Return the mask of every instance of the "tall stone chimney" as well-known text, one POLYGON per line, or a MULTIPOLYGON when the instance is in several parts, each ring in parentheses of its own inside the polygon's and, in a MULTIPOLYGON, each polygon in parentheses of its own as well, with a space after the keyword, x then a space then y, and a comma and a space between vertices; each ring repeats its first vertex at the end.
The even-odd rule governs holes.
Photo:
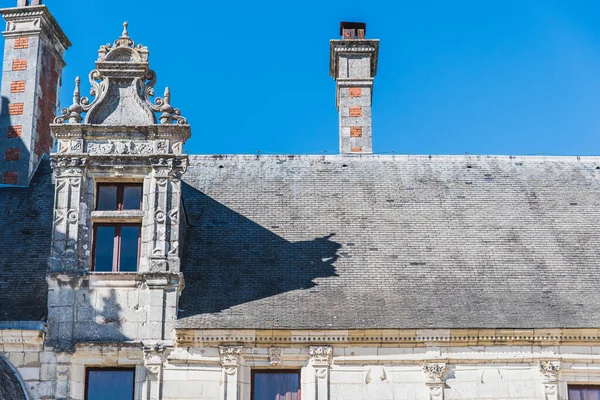
POLYGON ((372 154, 372 127, 371 112, 373 83, 377 68, 379 43, 378 39, 371 40, 365 39, 366 29, 366 24, 358 22, 341 22, 340 27, 341 40, 330 40, 330 74, 336 81, 336 104, 339 112, 340 140, 340 154, 372 154))
POLYGON ((0 184, 27 186, 43 154, 49 154, 55 143, 49 127, 57 113, 59 87, 64 66, 63 55, 71 43, 41 0, 18 0, 17 7, 1 9, 0 12, 6 21, 4 60, 2 70, 0 130, 0 184))

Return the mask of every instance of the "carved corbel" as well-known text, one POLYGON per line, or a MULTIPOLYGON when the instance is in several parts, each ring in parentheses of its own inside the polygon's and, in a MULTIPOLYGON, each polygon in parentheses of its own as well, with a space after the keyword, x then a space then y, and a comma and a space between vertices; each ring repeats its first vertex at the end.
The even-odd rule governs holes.
POLYGON ((282 348, 274 347, 270 347, 268 350, 269 361, 269 365, 273 366, 277 366, 281 364, 281 358, 283 350, 282 348))
POLYGON ((68 157, 63 156, 59 157, 51 158, 51 166, 53 170, 55 177, 59 178, 62 177, 79 177, 84 176, 87 165, 87 158, 83 157, 68 157))
POLYGON ((444 363, 427 363, 422 365, 422 369, 426 377, 426 385, 428 386, 430 394, 430 400, 444 400, 445 374, 448 366, 444 363))
POLYGON ((236 372, 239 365, 240 357, 242 352, 243 346, 219 346, 219 352, 221 364, 225 371, 227 375, 232 375, 236 372))
POLYGON ((166 348, 163 344, 155 343, 156 344, 146 345, 143 347, 144 361, 144 365, 151 375, 158 375, 164 362, 166 354, 166 348))
POLYGON ((332 361, 333 351, 332 346, 311 346, 309 349, 310 360, 310 364, 315 368, 315 373, 318 378, 325 378, 332 361))
POLYGON ((540 372, 542 376, 542 380, 544 387, 545 395, 547 400, 558 400, 558 381, 560 369, 560 361, 540 361, 538 366, 540 372))

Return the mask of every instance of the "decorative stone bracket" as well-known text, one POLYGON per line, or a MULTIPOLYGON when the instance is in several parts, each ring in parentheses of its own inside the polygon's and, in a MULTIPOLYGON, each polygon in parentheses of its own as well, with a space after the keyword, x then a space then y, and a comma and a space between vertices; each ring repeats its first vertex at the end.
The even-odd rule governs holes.
POLYGON ((542 373, 542 381, 544 386, 545 400, 558 400, 558 381, 560 369, 560 361, 542 361, 538 364, 541 375, 542 373))
POLYGON ((269 349, 268 347, 269 365, 272 366, 279 366, 281 363, 281 361, 283 350, 282 348, 274 347, 270 347, 269 349))
POLYGON ((241 346, 231 346, 225 347, 221 346, 223 347, 219 347, 219 353, 221 361, 221 364, 225 371, 226 375, 232 375, 236 373, 239 365, 239 362, 243 347, 241 346))
POLYGON ((322 379, 327 377, 328 370, 330 365, 331 365, 333 352, 332 347, 328 346, 311 346, 309 349, 310 360, 310 364, 315 368, 315 373, 318 378, 322 379))
POLYGON ((147 344, 143 347, 144 359, 144 365, 150 374, 157 376, 160 372, 167 355, 167 348, 164 344, 158 343, 152 344, 147 344))
POLYGON ((444 400, 445 375, 447 368, 447 363, 427 363, 422 365, 422 369, 426 377, 426 384, 429 389, 430 400, 444 400))

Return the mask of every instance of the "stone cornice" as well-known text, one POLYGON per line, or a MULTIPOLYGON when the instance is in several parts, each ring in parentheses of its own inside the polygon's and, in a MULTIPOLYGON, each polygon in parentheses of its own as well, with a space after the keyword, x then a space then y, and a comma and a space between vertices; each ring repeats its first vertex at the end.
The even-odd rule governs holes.
POLYGON ((358 54, 363 53, 370 54, 371 58, 371 77, 375 76, 377 72, 378 59, 379 43, 379 39, 370 39, 366 40, 330 40, 330 76, 337 80, 337 67, 340 53, 353 53, 358 54))
POLYGON ((148 272, 114 273, 110 272, 82 273, 54 272, 47 275, 47 280, 51 286, 58 284, 63 285, 67 284, 76 288, 82 287, 97 288, 105 287, 114 288, 133 288, 143 286, 147 286, 153 288, 183 287, 184 282, 183 275, 179 273, 163 272, 148 272))
POLYGON ((329 331, 317 330, 243 330, 177 329, 176 333, 178 346, 216 347, 221 345, 238 344, 253 347, 291 347, 299 345, 316 345, 321 344, 347 346, 351 345, 392 347, 396 346, 411 347, 436 346, 491 346, 500 345, 504 346, 523 345, 600 345, 600 329, 578 329, 562 328, 560 329, 493 329, 399 330, 333 330, 329 331))
POLYGON ((128 140, 142 139, 177 138, 187 140, 191 135, 191 129, 189 124, 166 124, 119 126, 84 124, 51 124, 51 130, 57 139, 77 138, 92 139, 130 139, 128 140))
POLYGON ((53 38, 55 42, 60 44, 65 50, 73 45, 69 40, 66 35, 48 9, 44 4, 39 6, 21 7, 0 9, 0 12, 8 24, 7 30, 3 32, 4 37, 9 38, 9 37, 38 34, 42 31, 42 27, 33 27, 25 29, 19 29, 11 30, 11 23, 14 27, 14 22, 20 20, 25 20, 33 18, 43 18, 45 29, 53 38))

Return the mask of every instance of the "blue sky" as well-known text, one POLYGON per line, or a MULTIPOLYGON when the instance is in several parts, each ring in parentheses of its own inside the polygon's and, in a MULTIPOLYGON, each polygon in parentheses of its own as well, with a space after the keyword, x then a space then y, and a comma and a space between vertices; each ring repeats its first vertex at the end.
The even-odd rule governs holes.
MULTIPOLYGON (((75 75, 86 76, 93 67, 99 45, 114 41, 121 33, 123 20, 128 20, 132 39, 149 47, 151 66, 158 74, 157 94, 168 84, 172 92, 172 102, 191 121, 193 136, 187 146, 188 153, 321 153, 337 154, 338 130, 334 80, 328 75, 329 39, 338 37, 340 20, 366 21, 367 37, 381 39, 379 68, 375 83, 373 107, 374 153, 449 154, 554 154, 577 155, 600 154, 600 5, 597 1, 555 0, 355 1, 242 1, 74 0, 44 0, 74 44, 67 53, 61 104, 69 105, 75 75)), ((11 6, 18 0, 2 0, 2 5, 11 6)))

